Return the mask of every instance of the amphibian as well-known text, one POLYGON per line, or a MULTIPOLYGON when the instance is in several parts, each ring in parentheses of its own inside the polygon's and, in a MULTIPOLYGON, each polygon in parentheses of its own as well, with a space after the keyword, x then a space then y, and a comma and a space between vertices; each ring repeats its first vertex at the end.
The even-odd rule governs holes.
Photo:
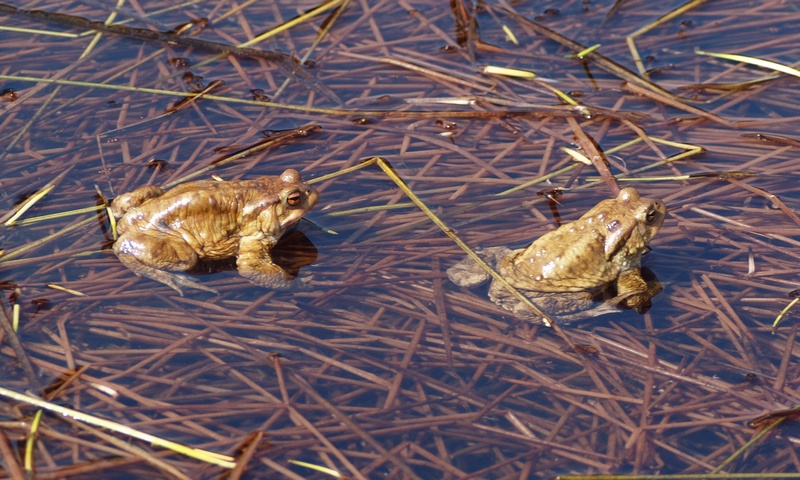
POLYGON ((167 190, 154 186, 146 186, 116 197, 111 204, 112 213, 118 220, 117 226, 118 238, 112 248, 122 263, 136 274, 164 283, 182 294, 181 286, 216 291, 181 273, 192 269, 200 261, 212 261, 235 257, 238 272, 253 283, 266 287, 287 289, 292 285, 293 277, 271 259, 270 252, 284 232, 299 222, 302 217, 314 207, 318 198, 317 191, 303 182, 300 173, 293 169, 288 169, 279 176, 265 176, 251 180, 225 181, 206 180, 189 182, 167 190))
MULTIPOLYGON (((610 312, 619 307, 643 310, 649 307, 651 297, 660 291, 660 285, 649 284, 641 275, 641 258, 649 249, 649 243, 660 229, 666 213, 666 207, 660 200, 641 197, 635 188, 623 188, 616 198, 603 200, 576 221, 564 224, 555 230, 547 233, 525 248, 514 250, 504 247, 491 247, 479 253, 501 276, 546 312, 563 321, 570 321, 610 312)), ((541 317, 521 301, 499 282, 494 279, 489 289, 489 298, 519 318, 539 322, 541 317)), ((447 270, 448 277, 459 286, 472 287, 489 280, 490 275, 470 257, 447 270)))

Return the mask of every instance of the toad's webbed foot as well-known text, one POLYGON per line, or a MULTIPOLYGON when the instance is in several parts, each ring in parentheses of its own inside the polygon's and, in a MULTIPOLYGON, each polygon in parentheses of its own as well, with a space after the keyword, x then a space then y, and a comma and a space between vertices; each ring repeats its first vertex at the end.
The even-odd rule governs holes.
POLYGON ((211 287, 206 286, 194 280, 189 276, 178 274, 174 274, 167 272, 162 272, 170 276, 172 281, 170 282, 165 281, 161 282, 168 285, 177 291, 182 296, 184 295, 180 286, 198 289, 219 295, 219 291, 211 287))
POLYGON ((279 266, 273 263, 266 261, 261 261, 254 265, 239 261, 237 265, 240 275, 257 285, 278 290, 303 290, 308 284, 311 277, 301 277, 297 278, 287 272, 279 266))

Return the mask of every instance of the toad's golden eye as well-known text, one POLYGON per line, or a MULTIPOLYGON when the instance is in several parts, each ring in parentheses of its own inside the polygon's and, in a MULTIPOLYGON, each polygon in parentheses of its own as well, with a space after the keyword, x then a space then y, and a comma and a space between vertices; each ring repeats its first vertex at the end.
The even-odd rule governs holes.
POLYGON ((286 200, 288 205, 294 207, 300 205, 302 201, 302 196, 301 192, 297 191, 294 191, 288 195, 287 200, 286 200))
POLYGON ((658 215, 658 213, 655 208, 651 207, 647 212, 645 218, 647 224, 652 224, 656 219, 658 215))

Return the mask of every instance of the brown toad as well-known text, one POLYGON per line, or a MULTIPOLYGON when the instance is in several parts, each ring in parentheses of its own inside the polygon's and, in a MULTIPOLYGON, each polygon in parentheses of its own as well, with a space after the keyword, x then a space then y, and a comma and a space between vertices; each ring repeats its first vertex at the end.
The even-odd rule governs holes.
POLYGON ((139 276, 144 276, 168 285, 182 294, 181 286, 216 292, 185 275, 172 272, 184 272, 193 268, 200 261, 212 261, 235 257, 239 273, 252 282, 262 286, 287 289, 292 285, 293 276, 272 261, 270 252, 284 232, 296 224, 317 202, 318 192, 304 182, 295 169, 288 169, 279 176, 265 176, 250 180, 228 181, 221 182, 210 180, 188 182, 166 191, 157 186, 145 186, 115 198, 111 205, 112 213, 119 220, 117 224, 118 239, 112 248, 122 263, 139 276))
MULTIPOLYGON (((504 247, 494 247, 478 252, 502 277, 546 312, 563 321, 573 321, 615 311, 616 307, 635 308, 641 311, 649 307, 650 298, 660 291, 660 285, 650 285, 641 275, 641 257, 649 249, 648 244, 659 230, 666 214, 665 204, 658 199, 642 198, 634 187, 621 190, 616 198, 601 201, 578 220, 563 225, 539 238, 526 248, 514 250, 504 247)), ((541 317, 505 288, 500 282, 493 280, 489 290, 489 298, 519 318, 539 322, 541 317)), ((460 286, 471 287, 487 281, 491 276, 473 260, 468 258, 447 270, 449 279, 460 286)))

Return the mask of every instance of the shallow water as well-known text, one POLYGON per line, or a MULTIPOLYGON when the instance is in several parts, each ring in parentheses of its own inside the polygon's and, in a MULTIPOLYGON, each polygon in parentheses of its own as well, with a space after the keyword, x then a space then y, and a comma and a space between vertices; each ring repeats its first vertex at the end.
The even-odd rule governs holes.
MULTIPOLYGON (((38 377, 32 386, 5 335, 0 346, 3 387, 36 391, 81 365, 87 368, 56 397, 59 403, 167 438, 230 455, 255 431, 267 434, 249 459, 246 477, 325 478, 289 463, 290 459, 328 466, 354 478, 542 478, 563 473, 709 473, 755 434, 745 423, 758 415, 797 404, 794 314, 772 335, 770 326, 796 285, 798 234, 796 77, 786 76, 724 95, 689 86, 700 83, 733 83, 757 79, 768 71, 699 55, 693 51, 733 52, 792 64, 800 44, 790 27, 797 14, 790 4, 725 2, 702 5, 637 38, 637 45, 654 82, 723 120, 704 118, 630 93, 598 63, 565 57, 571 52, 498 8, 477 13, 479 39, 490 46, 460 45, 450 5, 381 2, 350 5, 310 57, 315 63, 293 77, 286 64, 239 57, 210 60, 215 53, 106 33, 85 56, 91 34, 72 38, 0 30, 0 91, 14 88, 20 99, 0 104, 0 215, 49 182, 56 187, 22 217, 29 218, 97 205, 96 185, 108 198, 146 183, 169 184, 262 137, 261 130, 284 130, 317 123, 321 131, 209 171, 225 179, 250 178, 297 167, 308 180, 357 164, 361 158, 384 155, 416 194, 472 247, 524 245, 559 223, 540 189, 569 186, 557 209, 562 221, 573 220, 611 192, 593 168, 574 169, 506 195, 497 194, 575 164, 560 148, 576 148, 573 128, 563 116, 530 113, 533 107, 407 103, 473 95, 499 97, 506 103, 560 105, 548 86, 570 93, 586 106, 616 111, 574 117, 605 151, 647 135, 704 148, 703 154, 662 164, 682 149, 644 141, 608 155, 614 176, 667 203, 669 215, 644 262, 666 286, 647 315, 623 312, 562 328, 571 343, 592 346, 577 353, 551 329, 516 322, 488 300, 484 289, 466 290, 450 284, 443 271, 465 255, 376 166, 317 183, 322 200, 300 228, 318 251, 317 261, 301 270, 313 287, 286 293, 265 290, 228 271, 198 277, 221 294, 193 291, 184 296, 124 269, 108 248, 111 239, 105 217, 90 213, 0 229, 0 279, 19 286, 3 291, 3 310, 10 316, 11 295, 21 307, 20 340, 38 377), (160 117, 180 97, 161 93, 27 81, 23 76, 187 92, 186 72, 168 61, 187 57, 191 73, 226 84, 188 108, 160 117), (540 82, 486 75, 479 72, 487 64, 534 70, 540 82), (293 110, 250 104, 254 88, 293 110), (414 72, 387 59, 415 63, 459 79, 414 72), (686 179, 680 175, 747 171, 753 176, 713 174, 686 179), (509 42, 501 25, 513 29, 520 45, 509 42), (79 291, 83 297, 52 289, 49 283, 79 291), (161 171, 146 164, 153 159, 169 162, 161 171), (791 137, 768 142, 752 133, 791 137), (116 398, 100 392, 98 385, 114 389, 116 398), (333 111, 303 111, 308 105, 333 111)), ((602 44, 599 52, 633 71, 625 37, 678 6, 626 3, 610 16, 611 2, 559 4, 557 13, 535 2, 520 2, 515 11, 584 45, 602 44)), ((312 2, 263 2, 226 17, 232 5, 205 3, 160 13, 163 4, 147 2, 126 6, 116 19, 151 15, 163 31, 205 15, 214 27, 192 37, 229 44, 241 42, 316 5, 312 2)), ((45 424, 54 431, 39 434, 38 474, 58 477, 85 466, 87 477, 160 475, 159 467, 73 440, 95 438, 50 415, 45 424)), ((798 468, 789 448, 795 425, 789 420, 765 441, 772 447, 732 462, 729 472, 793 472, 798 468)), ((260 48, 303 56, 322 22, 319 18, 259 44, 260 48)), ((92 3, 24 4, 101 21, 109 14, 92 3)), ((217 468, 173 454, 164 460, 193 479, 218 476, 217 468)), ((85 30, 7 14, 0 24, 75 34, 85 30)), ((3 431, 13 440, 25 435, 9 402, 0 415, 3 431)))

